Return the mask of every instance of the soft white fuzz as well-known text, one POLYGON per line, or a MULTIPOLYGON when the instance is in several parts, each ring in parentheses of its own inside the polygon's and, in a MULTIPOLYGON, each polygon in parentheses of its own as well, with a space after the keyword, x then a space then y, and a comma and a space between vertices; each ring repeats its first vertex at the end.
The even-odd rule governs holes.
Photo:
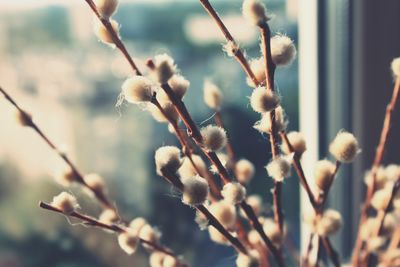
POLYGON ((258 0, 245 0, 243 3, 242 7, 242 11, 244 18, 250 22, 250 23, 258 26, 261 25, 267 21, 268 19, 266 15, 266 9, 264 5, 258 0))
POLYGON ((154 119, 159 122, 164 123, 169 123, 170 120, 177 122, 179 118, 179 115, 176 110, 174 106, 171 102, 167 101, 169 102, 161 102, 160 104, 163 111, 164 111, 165 115, 161 111, 157 106, 153 105, 149 105, 148 108, 154 119))
POLYGON ((133 254, 136 250, 138 246, 139 242, 139 239, 137 235, 128 230, 128 231, 122 233, 118 235, 118 243, 122 250, 128 254, 129 255, 133 254))
POLYGON ((255 90, 254 89, 250 98, 250 102, 251 106, 255 112, 262 113, 270 112, 278 106, 280 102, 280 98, 276 93, 271 90, 268 89, 268 90, 264 87, 257 87, 255 90))
POLYGON ((179 173, 182 178, 185 178, 195 176, 197 173, 201 176, 207 171, 207 167, 205 163, 201 157, 193 153, 191 157, 197 169, 198 169, 200 173, 198 173, 197 172, 189 158, 188 157, 184 157, 182 165, 179 170, 179 173))
POLYGON ((63 192, 58 195, 54 197, 52 203, 51 201, 51 205, 60 210, 64 213, 66 214, 70 214, 76 210, 79 206, 75 197, 70 194, 66 192, 63 192))
POLYGON ((182 202, 186 204, 191 206, 195 206, 203 204, 206 200, 209 192, 209 189, 208 182, 203 178, 198 175, 192 177, 183 179, 182 184, 183 182, 183 187, 182 202))
POLYGON ((389 204, 392 186, 390 185, 388 185, 383 188, 379 190, 376 191, 373 195, 371 201, 371 205, 374 209, 379 210, 385 210, 388 204, 389 204))
MULTIPOLYGON (((265 62, 264 57, 259 57, 261 58, 253 59, 251 60, 249 64, 250 64, 250 67, 257 80, 257 81, 262 82, 266 80, 266 76, 265 73, 266 69, 265 66, 265 62)), ((246 79, 248 85, 252 87, 256 87, 256 86, 252 80, 248 77, 246 79)))
POLYGON ((205 217, 203 213, 202 213, 197 210, 196 213, 195 217, 195 221, 198 225, 201 231, 206 230, 209 225, 209 220, 205 217))
POLYGON ((166 255, 163 261, 163 263, 162 267, 178 267, 180 266, 179 261, 175 258, 169 255, 166 255))
POLYGON ((235 227, 237 215, 236 217, 236 211, 234 206, 226 202, 222 201, 218 201, 211 204, 208 208, 212 215, 226 228, 227 228, 231 229, 235 227))
POLYGON ((225 238, 225 236, 220 233, 217 229, 212 226, 209 226, 208 229, 209 235, 211 240, 219 244, 224 245, 229 245, 229 241, 225 238))
POLYGON ((164 84, 169 82, 167 81, 175 74, 176 70, 176 65, 174 64, 174 60, 169 55, 165 54, 159 54, 154 57, 154 64, 155 68, 154 69, 154 73, 155 77, 160 84, 164 84))
POLYGON ((117 8, 118 4, 118 0, 96 0, 95 2, 97 9, 99 13, 103 18, 107 19, 113 15, 117 8))
POLYGON ((138 234, 139 234, 140 230, 146 225, 147 225, 147 223, 146 219, 142 218, 143 217, 139 217, 134 219, 130 222, 129 227, 131 230, 132 231, 138 234))
POLYGON ((207 80, 204 83, 204 89, 203 96, 205 104, 210 108, 214 110, 219 111, 221 107, 222 99, 222 94, 219 88, 213 83, 207 80))
POLYGON ((247 236, 250 243, 250 244, 254 245, 258 245, 263 242, 259 234, 256 230, 253 229, 249 231, 247 236))
POLYGON ((26 112, 21 112, 20 110, 16 109, 14 111, 14 117, 17 124, 24 127, 27 126, 31 126, 32 122, 32 116, 26 112))
POLYGON ((135 76, 131 78, 129 78, 123 83, 122 88, 122 92, 126 101, 130 103, 136 104, 146 102, 150 102, 152 99, 154 92, 154 86, 153 82, 149 79, 145 77, 141 76, 135 76))
POLYGON ((161 252, 155 251, 150 255, 149 260, 150 267, 163 267, 163 262, 166 255, 167 254, 165 254, 161 252))
POLYGON ((227 53, 226 54, 230 57, 234 57, 236 54, 239 48, 237 44, 231 41, 229 41, 224 45, 223 46, 223 51, 227 53))
POLYGON ((112 209, 106 209, 100 214, 99 219, 99 221, 106 224, 113 224, 118 222, 119 221, 119 217, 117 213, 112 209))
MULTIPOLYGON (((151 225, 147 224, 142 227, 141 228, 139 232, 139 238, 154 243, 158 244, 161 237, 161 234, 158 230, 154 229, 151 225)), ((153 249, 152 247, 148 245, 143 243, 143 247, 144 247, 151 250, 153 249)))
POLYGON ((400 57, 393 59, 393 61, 391 63, 391 68, 394 76, 398 78, 399 76, 400 78, 400 57))
MULTIPOLYGON (((114 44, 114 42, 112 36, 108 31, 106 27, 103 25, 101 21, 96 19, 94 23, 94 30, 95 34, 99 39, 102 42, 106 44, 114 44)), ((110 22, 113 29, 117 35, 118 37, 119 35, 119 26, 118 22, 112 19, 110 19, 110 22)))
MULTIPOLYGON (((269 134, 271 131, 271 127, 272 123, 269 111, 268 113, 266 113, 262 114, 261 119, 255 123, 254 128, 260 132, 269 134)), ((285 130, 285 129, 287 125, 287 120, 286 122, 284 111, 281 106, 278 106, 275 110, 275 121, 276 131, 280 131, 285 130)))
POLYGON ((297 53, 296 48, 293 42, 289 37, 282 35, 277 35, 271 38, 271 54, 273 62, 278 66, 284 66, 288 65, 292 63, 297 53))
POLYGON ((246 197, 246 188, 239 183, 235 182, 231 182, 224 185, 222 190, 221 193, 225 201, 233 205, 237 204, 243 201, 246 197))
POLYGON ((237 258, 236 261, 236 266, 239 267, 260 267, 260 259, 258 251, 254 250, 250 250, 248 255, 247 255, 240 253, 239 253, 237 258))
POLYGON ((283 237, 280 230, 279 226, 275 222, 273 219, 267 218, 263 223, 263 228, 266 234, 274 244, 275 246, 280 247, 283 241, 283 237))
POLYGON ((226 133, 224 129, 218 126, 210 125, 207 126, 202 128, 201 129, 201 133, 203 140, 203 146, 204 146, 206 150, 215 152, 221 149, 226 145, 227 141, 227 137, 226 133))
POLYGON ((326 191, 331 184, 334 177, 334 173, 336 168, 334 164, 328 160, 321 160, 316 163, 314 171, 315 182, 319 189, 323 191, 326 191))
POLYGON ((173 146, 164 146, 159 148, 158 148, 155 153, 155 160, 157 172, 160 175, 164 175, 164 174, 168 175, 175 174, 178 170, 182 164, 182 160, 180 155, 180 151, 177 147, 173 146))
POLYGON ((348 163, 352 162, 360 151, 357 139, 355 138, 353 134, 348 132, 342 131, 340 131, 336 136, 329 146, 329 150, 336 160, 337 160, 344 163, 348 163))
POLYGON ((190 82, 183 77, 184 76, 174 74, 169 80, 168 83, 170 86, 172 90, 178 98, 182 99, 186 93, 190 85, 190 82))
MULTIPOLYGON (((376 171, 375 176, 374 187, 375 185, 375 190, 382 189, 386 184, 388 180, 387 172, 383 166, 379 166, 376 171)), ((366 185, 370 186, 373 180, 373 174, 371 171, 367 171, 364 178, 364 183, 365 181, 366 185)))
POLYGON ((55 175, 55 181, 61 185, 67 187, 71 185, 75 180, 76 182, 76 176, 74 172, 71 168, 67 167, 69 168, 64 169, 59 173, 55 175))
MULTIPOLYGON (((95 173, 91 173, 84 176, 84 181, 87 185, 89 187, 94 191, 98 193, 104 193, 105 191, 105 185, 102 177, 99 175, 95 173)), ((89 193, 91 193, 90 191, 89 193)))
POLYGON ((243 184, 248 184, 253 177, 255 172, 255 168, 254 166, 249 160, 245 159, 240 159, 240 160, 236 162, 234 169, 235 173, 235 175, 238 181, 243 184))
POLYGON ((291 162, 287 159, 289 158, 285 157, 279 156, 271 161, 266 167, 269 176, 270 176, 276 181, 281 182, 286 178, 290 176, 290 172, 291 162))
POLYGON ((400 176, 400 166, 395 164, 389 164, 385 169, 385 175, 388 181, 392 181, 395 182, 400 176))
MULTIPOLYGON (((288 139, 293 149, 293 153, 294 152, 298 155, 302 155, 306 150, 307 149, 306 144, 306 142, 303 134, 299 132, 295 131, 292 131, 287 134, 288 139)), ((281 145, 282 151, 286 154, 290 154, 292 153, 289 148, 286 144, 286 142, 283 142, 282 147, 281 145)))
POLYGON ((260 196, 256 195, 249 195, 246 200, 247 204, 251 206, 254 212, 257 216, 259 216, 262 210, 262 200, 260 196))
POLYGON ((324 212, 322 218, 318 221, 317 226, 317 233, 322 236, 328 236, 333 234, 337 232, 341 227, 343 223, 341 214, 335 210, 329 209, 324 212))

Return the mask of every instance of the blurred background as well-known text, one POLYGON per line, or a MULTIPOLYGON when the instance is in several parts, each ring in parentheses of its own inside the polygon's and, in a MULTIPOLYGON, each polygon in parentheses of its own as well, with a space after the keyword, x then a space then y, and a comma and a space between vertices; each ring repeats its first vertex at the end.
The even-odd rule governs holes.
MULTIPOLYGON (((0 83, 25 109, 33 114, 35 121, 59 147, 63 149, 84 172, 96 172, 103 176, 109 189, 109 195, 116 203, 122 216, 129 219, 142 216, 162 231, 164 244, 172 248, 195 266, 233 266, 234 250, 210 242, 207 232, 198 230, 193 210, 182 205, 175 192, 154 172, 153 152, 160 146, 177 144, 175 137, 168 132, 166 125, 157 123, 140 106, 124 105, 115 107, 122 83, 130 74, 130 69, 119 52, 99 42, 93 34, 93 15, 83 0, 58 1, 38 0, 0 0, 0 83)), ((331 138, 342 128, 353 131, 360 139, 363 152, 352 167, 343 169, 333 190, 330 205, 343 212, 346 225, 334 240, 345 259, 349 256, 356 228, 360 200, 363 194, 362 175, 371 163, 392 81, 389 65, 392 58, 400 55, 399 2, 395 0, 381 1, 366 1, 268 0, 266 4, 273 17, 270 23, 272 30, 289 35, 299 47, 300 59, 287 68, 279 69, 276 76, 278 89, 283 98, 283 104, 290 119, 289 130, 305 129, 309 149, 305 162, 309 170, 308 160, 326 157, 327 146, 331 138)), ((66 218, 37 208, 40 200, 49 201, 64 188, 54 183, 54 176, 66 166, 33 131, 15 125, 10 105, 0 98, 0 267, 41 266, 148 266, 147 253, 142 250, 130 258, 121 251, 114 235, 79 225, 72 226, 66 218)), ((121 36, 136 61, 142 66, 146 59, 157 53, 168 52, 174 57, 182 74, 192 83, 184 100, 198 125, 211 124, 213 113, 201 102, 205 78, 215 81, 224 94, 222 115, 237 157, 250 159, 256 166, 256 175, 249 187, 249 192, 262 196, 265 201, 264 214, 271 215, 271 182, 263 168, 271 156, 267 139, 251 128, 258 117, 248 105, 249 88, 246 83, 244 74, 238 63, 222 52, 223 36, 196 0, 133 0, 122 1, 115 18, 121 25, 121 36)), ((211 1, 250 59, 259 56, 258 32, 241 18, 241 0, 211 1)), ((289 230, 289 242, 294 249, 299 249, 301 241, 300 211, 304 206, 295 175, 284 182, 284 208, 289 230)), ((100 211, 97 205, 76 186, 67 190, 77 196, 84 212, 96 216, 100 211)), ((398 163, 399 140, 391 141, 386 161, 398 163)), ((400 134, 399 128, 395 126, 393 136, 400 134)))

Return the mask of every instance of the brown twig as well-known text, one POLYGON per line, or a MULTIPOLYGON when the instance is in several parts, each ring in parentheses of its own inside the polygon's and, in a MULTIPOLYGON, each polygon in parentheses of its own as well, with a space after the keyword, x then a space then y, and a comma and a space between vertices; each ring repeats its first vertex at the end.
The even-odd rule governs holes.
POLYGON ((341 266, 340 261, 339 255, 338 254, 333 247, 330 241, 327 237, 320 237, 320 241, 321 240, 326 252, 327 252, 328 255, 335 267, 339 267, 341 266))
POLYGON ((361 238, 361 233, 360 229, 362 224, 364 223, 368 216, 368 208, 369 208, 371 199, 375 191, 377 170, 381 164, 386 147, 387 142, 391 127, 392 121, 392 116, 399 98, 400 92, 400 77, 397 77, 394 87, 393 91, 392 96, 387 106, 384 120, 383 125, 380 136, 379 143, 376 150, 375 156, 372 167, 371 172, 372 181, 367 186, 367 191, 366 198, 362 207, 359 225, 359 228, 353 252, 352 261, 353 266, 357 266, 359 263, 359 259, 362 247, 363 247, 363 242, 361 238))
MULTIPOLYGON (((62 214, 66 216, 76 218, 80 220, 87 226, 91 226, 100 228, 111 231, 117 233, 122 233, 127 231, 127 228, 124 226, 116 224, 107 224, 100 221, 94 218, 75 211, 69 214, 66 214, 61 210, 57 208, 50 204, 40 201, 39 203, 39 207, 47 210, 62 214)), ((154 249, 158 251, 162 252, 175 258, 178 260, 178 256, 170 250, 154 242, 146 240, 142 238, 139 238, 140 242, 146 244, 150 246, 154 249)))
POLYGON ((4 89, 0 87, 0 93, 2 93, 7 101, 13 105, 24 117, 27 121, 27 126, 34 130, 45 142, 70 168, 74 175, 75 181, 91 191, 104 208, 109 209, 115 210, 115 208, 107 198, 104 193, 98 191, 92 188, 85 182, 84 177, 78 169, 72 162, 66 154, 60 151, 35 122, 31 119, 30 115, 19 106, 16 102, 4 89))
POLYGON ((248 62, 244 55, 244 54, 237 44, 235 40, 213 7, 208 0, 199 0, 202 5, 207 12, 215 22, 222 32, 227 41, 232 43, 234 47, 234 51, 232 51, 236 59, 240 64, 247 75, 253 82, 256 86, 260 84, 260 81, 257 80, 253 72, 250 67, 248 62))

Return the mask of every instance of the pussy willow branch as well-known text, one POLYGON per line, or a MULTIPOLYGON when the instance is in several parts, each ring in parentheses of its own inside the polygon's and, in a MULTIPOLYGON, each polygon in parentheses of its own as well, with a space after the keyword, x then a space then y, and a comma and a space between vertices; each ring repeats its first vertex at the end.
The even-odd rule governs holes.
POLYGON ((191 164, 194 168, 198 174, 204 176, 207 180, 210 186, 211 192, 211 196, 213 201, 217 199, 221 199, 221 194, 219 189, 217 185, 214 180, 214 178, 207 170, 206 173, 202 173, 199 168, 194 161, 192 157, 192 150, 189 146, 186 139, 179 128, 177 121, 169 117, 167 113, 166 113, 157 99, 155 95, 154 95, 151 102, 155 105, 164 116, 167 119, 174 129, 177 138, 181 145, 183 153, 187 156, 191 163, 191 164))
MULTIPOLYGON (((232 144, 228 139, 226 146, 226 150, 228 157, 228 161, 227 163, 228 169, 234 170, 233 169, 236 163, 234 150, 232 144)), ((221 114, 221 112, 220 111, 216 111, 214 118, 215 124, 224 129, 226 129, 225 128, 221 114)))
POLYGON ((338 254, 333 247, 330 241, 327 237, 320 237, 320 241, 321 240, 324 247, 328 255, 335 267, 339 267, 341 266, 340 261, 339 255, 338 254))
MULTIPOLYGON (((242 244, 240 240, 234 237, 209 211, 204 205, 196 205, 195 208, 204 215, 207 219, 210 225, 212 226, 220 232, 232 245, 237 251, 247 255, 248 253, 246 247, 242 244)), ((184 187, 184 186, 180 179, 176 176, 177 175, 167 173, 163 173, 163 178, 164 178, 178 190, 183 193, 184 187)))
MULTIPOLYGON (((269 26, 267 22, 265 22, 259 25, 261 36, 262 45, 261 45, 265 63, 266 87, 267 91, 268 90, 274 91, 274 75, 276 67, 272 59, 271 52, 271 34, 269 26)), ((282 186, 282 182, 274 181, 273 197, 274 211, 274 218, 280 229, 281 233, 283 232, 283 218, 281 198, 282 186)), ((273 110, 269 113, 271 122, 271 129, 270 138, 271 150, 273 159, 277 158, 279 154, 278 133, 276 126, 276 121, 275 110, 273 110)))
POLYGON ((96 6, 92 0, 85 0, 93 12, 100 21, 111 35, 113 41, 116 46, 121 52, 124 56, 130 65, 131 67, 137 75, 142 75, 142 74, 133 60, 126 48, 124 44, 121 40, 117 33, 116 33, 109 20, 110 19, 103 18, 99 13, 96 6))
POLYGON ((250 67, 248 62, 244 55, 244 54, 237 44, 235 40, 213 7, 208 0, 199 0, 202 5, 207 12, 215 22, 222 32, 227 41, 232 43, 234 47, 234 56, 236 59, 240 64, 247 75, 253 82, 255 85, 259 85, 260 83, 256 78, 253 72, 250 67))
MULTIPOLYGON (((65 214, 59 209, 50 204, 41 201, 39 203, 39 207, 43 208, 43 209, 62 214, 69 217, 73 217, 78 219, 85 223, 84 225, 96 227, 112 231, 116 233, 122 233, 127 231, 125 226, 120 225, 116 224, 107 224, 100 221, 92 217, 79 213, 75 211, 70 214, 65 214)), ((179 260, 177 255, 170 250, 156 243, 146 240, 142 238, 139 238, 140 242, 146 244, 150 246, 154 249, 158 251, 162 252, 175 258, 179 260)))
POLYGON ((368 208, 369 208, 371 199, 375 191, 376 184, 376 177, 377 171, 382 161, 391 127, 392 123, 392 116, 399 98, 400 90, 400 77, 397 77, 394 87, 393 91, 392 96, 387 106, 383 126, 381 132, 379 143, 376 150, 375 156, 372 167, 372 181, 367 186, 367 191, 366 198, 363 205, 361 212, 358 234, 356 240, 352 258, 352 262, 353 266, 357 266, 359 262, 360 253, 363 246, 363 242, 361 238, 361 233, 360 229, 362 224, 364 223, 368 216, 368 208))
MULTIPOLYGON (((165 92, 168 96, 188 130, 189 134, 202 151, 215 167, 217 168, 219 176, 224 184, 231 182, 232 180, 228 172, 221 162, 217 156, 215 152, 208 151, 203 147, 202 142, 203 139, 197 126, 194 122, 186 108, 185 104, 181 99, 176 96, 170 87, 167 83, 161 85, 161 87, 165 92), (194 133, 198 133, 198 135, 192 134, 194 133)), ((254 228, 259 234, 267 246, 278 262, 279 266, 284 266, 282 256, 265 233, 262 226, 254 212, 251 206, 247 204, 244 199, 240 204, 240 206, 245 213, 254 228)))
POLYGON ((24 117, 28 122, 27 126, 33 129, 45 142, 71 169, 74 174, 75 181, 91 191, 103 207, 104 208, 109 209, 116 210, 114 206, 113 206, 108 198, 103 193, 93 189, 84 181, 84 177, 78 169, 72 162, 66 154, 60 151, 35 122, 31 119, 30 115, 19 106, 16 102, 4 89, 0 87, 0 93, 4 95, 5 99, 15 107, 24 117))

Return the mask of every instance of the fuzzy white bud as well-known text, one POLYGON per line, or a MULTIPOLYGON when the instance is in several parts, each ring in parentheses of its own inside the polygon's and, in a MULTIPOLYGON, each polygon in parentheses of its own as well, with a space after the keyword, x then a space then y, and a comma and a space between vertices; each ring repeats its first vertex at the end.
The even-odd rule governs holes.
POLYGON ((276 93, 271 90, 268 90, 264 87, 257 87, 255 90, 254 89, 250 98, 250 102, 251 106, 255 112, 262 113, 270 112, 278 106, 280 102, 280 98, 276 93))
POLYGON ((176 173, 180 167, 182 163, 182 160, 180 155, 180 151, 177 147, 173 146, 165 146, 157 149, 155 153, 155 160, 157 172, 160 175, 167 174, 171 175, 176 173))
POLYGON ((54 197, 52 203, 51 201, 51 205, 60 210, 64 213, 66 214, 70 214, 74 212, 79 206, 75 197, 70 194, 66 192, 63 192, 58 195, 54 197))
POLYGON ((183 182, 183 189, 182 202, 186 204, 191 206, 195 206, 203 204, 206 200, 208 196, 209 190, 208 182, 203 178, 198 175, 192 177, 183 179, 182 184, 183 182))
POLYGON ((277 223, 272 219, 267 218, 263 223, 263 227, 264 231, 266 234, 274 244, 275 246, 280 247, 282 243, 284 238, 277 223))
POLYGON ((95 2, 97 9, 99 13, 103 18, 107 19, 113 15, 117 8, 118 4, 118 0, 96 0, 95 2))
POLYGON ((222 94, 219 88, 213 83, 207 80, 204 83, 204 91, 203 95, 205 104, 210 108, 214 110, 219 111, 221 107, 222 99, 222 94))
POLYGON ((139 239, 136 233, 132 233, 131 231, 127 231, 118 235, 118 243, 122 250, 128 254, 129 255, 133 254, 136 250, 138 246, 139 242, 139 239))
POLYGON ((17 109, 15 109, 14 114, 15 120, 19 126, 28 127, 32 125, 32 116, 28 113, 24 111, 21 111, 17 109))
POLYGON ((329 150, 336 160, 337 160, 344 163, 348 163, 352 162, 360 151, 357 139, 355 138, 353 134, 348 132, 342 131, 340 131, 336 136, 329 146, 329 150))
POLYGON ((155 120, 162 123, 169 123, 170 120, 177 122, 179 118, 179 115, 176 110, 174 105, 170 102, 169 101, 167 102, 161 102, 160 105, 163 111, 163 112, 155 105, 151 105, 148 107, 150 112, 155 120))
POLYGON ((390 199, 391 191, 392 186, 388 185, 390 186, 385 186, 384 188, 376 191, 373 195, 371 201, 371 205, 374 209, 379 210, 385 210, 389 204, 390 199))
POLYGON ((144 102, 150 102, 152 99, 154 92, 154 86, 153 82, 149 79, 145 77, 141 76, 135 76, 131 78, 129 78, 123 83, 122 88, 122 92, 124 97, 127 102, 131 103, 136 104, 144 102))
POLYGON ((222 201, 218 201, 211 204, 208 208, 212 215, 225 227, 231 229, 233 229, 236 223, 236 211, 234 206, 226 202, 222 201))
POLYGON ((217 151, 221 149, 226 145, 227 141, 227 137, 226 133, 224 129, 218 126, 210 125, 206 126, 201 129, 201 133, 203 140, 203 146, 209 151, 213 151, 213 152, 217 151))
MULTIPOLYGON (((106 44, 114 44, 114 42, 111 34, 107 29, 102 23, 101 21, 96 19, 94 25, 94 30, 95 34, 99 39, 102 42, 106 44)), ((117 36, 119 36, 119 26, 118 22, 112 19, 110 19, 110 22, 113 29, 117 36)))
POLYGON ((343 223, 342 217, 340 213, 334 210, 330 209, 324 212, 322 217, 317 223, 317 227, 316 229, 318 234, 322 236, 328 236, 333 234, 337 232, 341 227, 343 223))
POLYGON ((166 255, 163 261, 163 263, 162 267, 179 267, 180 265, 179 261, 176 258, 169 255, 166 255))
POLYGON ((147 223, 146 219, 142 218, 143 217, 139 217, 134 219, 130 222, 129 227, 131 230, 132 231, 138 234, 139 234, 140 231, 142 227, 143 227, 148 224, 147 223))
POLYGON ((226 54, 230 57, 234 57, 236 54, 239 48, 237 44, 235 42, 229 41, 224 45, 223 46, 223 51, 227 53, 226 54))
POLYGON ((398 78, 399 76, 400 78, 400 57, 393 59, 393 61, 391 63, 391 69, 393 73, 394 76, 398 78))
POLYGON ((84 181, 86 184, 92 191, 86 190, 89 194, 90 195, 94 194, 91 192, 93 191, 98 193, 103 194, 105 191, 105 185, 102 177, 95 173, 91 173, 84 176, 84 181))
MULTIPOLYGON (((294 152, 298 155, 302 155, 306 150, 307 149, 306 144, 306 142, 303 134, 299 132, 294 131, 287 133, 287 137, 293 149, 293 153, 294 152)), ((283 141, 282 147, 281 147, 283 152, 286 154, 290 154, 292 153, 289 148, 285 141, 284 143, 283 141)))
MULTIPOLYGON (((272 128, 272 123, 271 119, 270 112, 262 114, 262 115, 260 120, 256 122, 254 126, 253 127, 257 130, 262 133, 270 133, 272 128)), ((285 116, 284 111, 281 106, 278 106, 275 110, 275 121, 276 131, 282 131, 286 129, 287 123, 285 116)))
POLYGON ((334 164, 328 160, 321 160, 317 162, 315 166, 314 173, 315 182, 319 189, 323 191, 326 191, 331 184, 334 177, 335 169, 336 169, 335 164, 334 164))
POLYGON ((254 212, 257 216, 259 216, 262 210, 262 198, 260 196, 256 195, 251 195, 247 197, 246 201, 249 206, 251 206, 254 212))
POLYGON ((153 252, 152 252, 149 258, 149 261, 150 267, 163 267, 163 262, 166 255, 167 254, 165 254, 161 252, 155 251, 153 252))
POLYGON ((236 261, 236 266, 239 267, 261 267, 259 253, 255 250, 251 250, 248 255, 240 253, 239 253, 237 258, 236 261))
MULTIPOLYGON (((266 76, 265 73, 266 69, 265 66, 265 62, 264 57, 259 57, 261 58, 254 59, 250 61, 250 67, 257 81, 262 82, 266 80, 266 76)), ((246 79, 248 85, 252 87, 256 87, 256 86, 253 81, 253 80, 248 77, 246 79)))
POLYGON ((286 178, 290 176, 290 172, 291 164, 287 157, 285 157, 279 156, 272 160, 266 167, 268 174, 271 177, 276 181, 281 182, 286 178))
MULTIPOLYGON (((384 187, 388 180, 387 173, 385 170, 386 169, 382 166, 379 166, 376 171, 375 175, 375 179, 374 183, 375 189, 376 190, 384 188, 384 187)), ((367 171, 364 178, 364 183, 365 181, 366 185, 371 186, 373 179, 374 179, 373 174, 371 171, 367 171)))
POLYGON ((205 163, 201 157, 197 155, 193 154, 192 155, 191 157, 194 163, 194 164, 199 171, 200 173, 197 173, 197 171, 193 165, 190 159, 188 157, 184 157, 182 165, 179 170, 179 173, 182 178, 185 178, 194 176, 198 174, 202 177, 207 171, 207 167, 205 163))
POLYGON ((264 23, 268 20, 268 18, 266 14, 266 9, 264 5, 258 0, 245 0, 243 3, 242 7, 242 11, 244 18, 250 22, 250 23, 258 26, 264 23))
POLYGON ((69 167, 65 169, 64 169, 59 173, 55 175, 55 181, 61 185, 67 187, 71 185, 75 180, 76 182, 76 175, 74 171, 70 168, 69 167))
POLYGON ((282 35, 277 35, 271 38, 271 54, 273 62, 278 66, 284 66, 288 65, 292 63, 297 53, 296 48, 293 42, 289 37, 282 35))
POLYGON ((119 222, 120 219, 117 213, 112 209, 106 209, 100 214, 99 219, 99 221, 106 224, 113 224, 119 222))
POLYGON ((190 85, 190 82, 183 77, 184 76, 174 74, 169 80, 168 83, 170 86, 175 95, 179 98, 182 99, 186 93, 190 85))
POLYGON ((395 164, 389 164, 385 169, 385 175, 388 181, 393 181, 395 182, 400 176, 400 166, 395 164))
POLYGON ((245 199, 246 195, 246 190, 244 186, 239 183, 235 182, 231 182, 224 185, 222 190, 221 193, 225 201, 233 205, 237 204, 241 202, 245 199))
MULTIPOLYGON (((147 224, 142 227, 141 228, 139 232, 139 238, 148 241, 152 243, 158 244, 161 237, 161 233, 157 230, 152 227, 151 225, 147 224)), ((147 249, 151 250, 154 248, 144 243, 143 242, 143 247, 145 247, 147 249)))
POLYGON ((161 84, 169 83, 168 82, 168 80, 175 74, 176 70, 176 66, 173 59, 169 55, 165 54, 159 54, 154 57, 154 66, 155 66, 153 74, 154 74, 157 81, 161 84))
POLYGON ((240 160, 236 162, 234 169, 235 175, 238 181, 243 184, 248 184, 253 177, 255 172, 255 168, 254 166, 249 160, 245 159, 240 159, 240 160))

